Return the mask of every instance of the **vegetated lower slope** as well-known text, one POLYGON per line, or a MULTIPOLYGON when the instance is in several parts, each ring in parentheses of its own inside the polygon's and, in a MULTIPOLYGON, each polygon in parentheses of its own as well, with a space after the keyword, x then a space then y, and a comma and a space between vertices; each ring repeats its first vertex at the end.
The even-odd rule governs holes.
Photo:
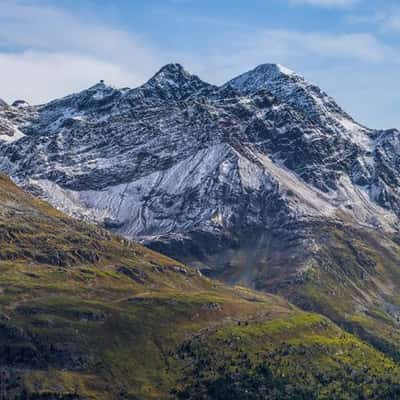
POLYGON ((256 293, 244 288, 229 288, 201 276, 196 272, 175 261, 99 229, 73 220, 20 190, 6 177, 0 176, 0 396, 5 399, 243 399, 388 399, 400 395, 400 368, 395 361, 341 329, 321 315, 301 311, 279 297, 256 293))
MULTIPOLYGON (((264 230, 238 235, 232 239, 228 248, 212 254, 201 253, 200 259, 184 254, 182 258, 188 263, 201 268, 208 265, 219 266, 210 272, 211 276, 232 284, 239 284, 259 290, 279 294, 303 309, 317 312, 329 317, 347 331, 352 332, 398 360, 400 359, 400 304, 399 300, 400 274, 399 262, 400 258, 400 249, 399 236, 394 233, 386 233, 338 221, 326 220, 320 221, 316 220, 293 224, 288 224, 268 232, 264 230)), ((199 247, 208 241, 199 237, 199 247)), ((159 245, 158 250, 169 250, 163 245, 159 245)), ((179 246, 171 251, 179 253, 179 246)))

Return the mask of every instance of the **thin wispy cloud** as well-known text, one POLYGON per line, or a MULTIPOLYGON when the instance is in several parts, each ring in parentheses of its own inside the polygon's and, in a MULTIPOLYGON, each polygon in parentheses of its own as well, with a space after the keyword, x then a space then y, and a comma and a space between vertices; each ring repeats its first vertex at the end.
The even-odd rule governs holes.
POLYGON ((200 51, 195 55, 182 54, 180 58, 200 75, 215 83, 221 83, 235 75, 262 63, 269 62, 281 63, 301 72, 305 72, 312 66, 335 63, 356 63, 379 64, 389 60, 393 63, 400 64, 400 52, 396 49, 384 44, 371 34, 367 33, 325 34, 318 32, 304 32, 292 30, 261 30, 248 35, 238 36, 229 44, 208 48, 200 51))
POLYGON ((306 32, 287 30, 272 30, 260 34, 258 46, 263 46, 266 50, 272 45, 277 54, 286 57, 304 57, 311 56, 322 57, 330 59, 353 59, 365 61, 376 62, 384 60, 388 55, 393 53, 392 49, 382 43, 375 37, 371 34, 367 33, 329 34, 317 32, 306 32))
POLYGON ((138 83, 142 82, 142 78, 133 73, 124 66, 90 57, 69 53, 53 53, 38 51, 25 51, 17 54, 10 53, 6 54, 0 54, 0 67, 1 75, 0 79, 1 93, 0 97, 10 102, 17 99, 26 99, 32 103, 42 103, 54 98, 63 96, 91 85, 104 78, 109 82, 117 86, 125 86, 127 82, 138 83))
POLYGON ((13 92, 34 102, 41 102, 85 87, 89 83, 94 83, 100 79, 107 79, 115 85, 135 85, 143 82, 150 72, 159 67, 160 61, 155 50, 141 39, 133 34, 97 23, 88 22, 59 8, 29 5, 24 3, 5 1, 1 8, 0 17, 0 66, 2 73, 0 77, 1 96, 12 100, 13 92), (10 80, 9 76, 18 76, 18 79, 10 80))
POLYGON ((323 7, 329 7, 348 8, 353 6, 358 3, 362 0, 289 0, 291 4, 305 5, 323 7))
POLYGON ((133 57, 139 56, 146 62, 152 59, 153 55, 149 50, 149 46, 141 41, 140 36, 99 23, 89 22, 60 8, 28 5, 22 3, 3 0, 0 15, 0 42, 3 46, 8 45, 21 50, 30 49, 45 51, 59 51, 79 53, 107 59, 114 57, 118 60, 124 52, 133 57))
POLYGON ((396 33, 400 32, 400 6, 394 5, 396 6, 388 6, 383 10, 380 8, 374 12, 372 12, 369 14, 353 14, 346 17, 347 21, 352 24, 356 24, 366 26, 373 27, 381 33, 388 33, 392 32, 396 33))

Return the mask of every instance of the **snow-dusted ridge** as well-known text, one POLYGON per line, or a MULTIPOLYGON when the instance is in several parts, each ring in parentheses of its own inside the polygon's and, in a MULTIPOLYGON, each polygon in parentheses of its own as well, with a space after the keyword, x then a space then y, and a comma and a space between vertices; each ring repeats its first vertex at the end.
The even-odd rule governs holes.
POLYGON ((4 140, 8 132, 0 133, 0 169, 11 176, 19 183, 71 215, 102 223, 128 237, 147 241, 154 237, 187 237, 202 232, 213 235, 223 235, 256 229, 270 229, 291 222, 319 219, 327 219, 392 231, 397 230, 400 211, 400 175, 398 171, 400 148, 399 131, 374 131, 359 124, 340 108, 331 97, 296 73, 280 65, 263 64, 216 88, 184 70, 179 64, 170 64, 160 69, 148 82, 134 89, 116 89, 101 82, 83 91, 34 107, 21 103, 11 106, 0 104, 0 131, 6 124, 17 132, 10 136, 15 140, 4 140))
POLYGON ((12 143, 19 140, 25 136, 21 129, 29 124, 29 119, 35 115, 35 110, 25 101, 21 100, 15 101, 12 105, 8 105, 4 100, 0 99, 0 142, 12 143))

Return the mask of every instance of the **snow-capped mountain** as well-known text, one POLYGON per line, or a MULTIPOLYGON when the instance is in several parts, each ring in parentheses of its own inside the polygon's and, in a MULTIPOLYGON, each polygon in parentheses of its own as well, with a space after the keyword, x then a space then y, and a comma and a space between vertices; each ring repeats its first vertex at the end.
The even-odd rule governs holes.
MULTIPOLYGON (((286 226, 324 220, 357 225, 390 232, 397 231, 400 213, 399 130, 375 131, 360 125, 338 106, 332 98, 297 74, 280 65, 264 64, 217 88, 188 73, 179 64, 171 64, 164 67, 146 83, 138 88, 115 89, 102 82, 81 92, 35 107, 20 104, 0 106, 0 117, 18 133, 14 141, 7 140, 0 146, 0 169, 13 177, 15 181, 71 215, 99 222, 125 236, 143 241, 169 254, 207 266, 219 263, 218 259, 207 260, 208 254, 219 254, 227 246, 231 249, 239 246, 243 237, 255 232, 272 232, 286 226)), ((1 139, 10 132, 3 128, 1 139)))
POLYGON ((229 81, 225 86, 230 86, 242 93, 249 93, 261 90, 267 90, 280 101, 289 104, 301 113, 306 113, 308 118, 312 119, 324 125, 326 129, 332 130, 336 133, 345 135, 351 133, 351 140, 359 140, 359 144, 367 146, 369 141, 365 136, 366 129, 356 122, 336 104, 336 102, 318 87, 306 81, 306 80, 287 68, 278 64, 264 64, 257 67, 253 70, 243 74, 229 81))

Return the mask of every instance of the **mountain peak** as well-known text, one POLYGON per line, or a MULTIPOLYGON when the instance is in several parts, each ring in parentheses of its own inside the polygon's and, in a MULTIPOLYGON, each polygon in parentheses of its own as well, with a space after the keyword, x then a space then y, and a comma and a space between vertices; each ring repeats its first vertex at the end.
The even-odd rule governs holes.
POLYGON ((161 72, 176 73, 176 72, 180 73, 184 73, 188 74, 184 68, 180 63, 169 63, 165 65, 158 71, 161 72))
POLYGON ((12 103, 12 107, 18 108, 21 109, 25 108, 30 107, 30 105, 27 101, 18 99, 20 100, 16 100, 12 103))
POLYGON ((293 76, 297 75, 295 72, 288 68, 280 64, 266 63, 258 66, 249 72, 250 73, 255 73, 268 75, 272 78, 282 76, 282 75, 287 76, 293 76))
POLYGON ((93 92, 100 91, 108 90, 113 89, 111 90, 115 89, 113 87, 106 84, 104 80, 100 80, 99 82, 89 87, 88 89, 84 90, 84 92, 87 91, 95 91, 93 92))
POLYGON ((156 92, 159 97, 166 99, 182 100, 199 91, 210 86, 212 86, 203 81, 195 75, 193 75, 186 71, 181 64, 175 63, 171 63, 164 66, 146 83, 140 88, 156 92))
POLYGON ((193 76, 188 72, 187 72, 181 64, 177 63, 170 63, 165 65, 152 77, 150 81, 154 79, 158 81, 166 79, 174 79, 172 80, 181 79, 189 79, 193 76))
POLYGON ((184 69, 182 65, 177 63, 170 63, 162 67, 144 86, 148 86, 160 88, 176 88, 187 84, 192 81, 202 82, 197 76, 192 75, 184 69))
POLYGON ((293 77, 301 78, 300 76, 290 69, 280 64, 265 63, 258 66, 253 69, 238 76, 227 82, 226 86, 231 86, 240 91, 250 91, 269 88, 272 82, 284 80, 285 81, 293 77))
POLYGON ((89 87, 88 90, 92 90, 103 89, 107 87, 104 82, 105 81, 101 81, 89 87))
POLYGON ((325 126, 342 133, 344 132, 353 135, 353 140, 366 143, 370 140, 364 136, 366 129, 357 123, 329 96, 314 84, 309 82, 300 75, 285 67, 279 64, 261 64, 255 68, 236 77, 231 80, 223 86, 230 87, 242 93, 256 92, 260 90, 266 90, 279 101, 288 104, 295 109, 306 115, 310 119, 316 121, 323 122, 325 126), (357 132, 362 132, 360 138, 357 132))

